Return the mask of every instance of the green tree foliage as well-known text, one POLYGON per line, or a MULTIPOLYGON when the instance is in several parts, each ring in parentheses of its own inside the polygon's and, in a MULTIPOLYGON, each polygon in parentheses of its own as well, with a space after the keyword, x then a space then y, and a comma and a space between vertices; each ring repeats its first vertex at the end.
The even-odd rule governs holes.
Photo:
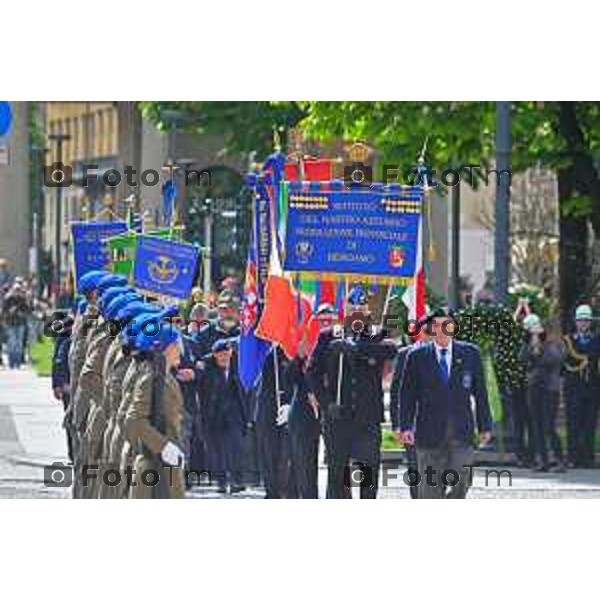
POLYGON ((261 160, 273 150, 274 132, 280 132, 283 137, 288 130, 296 125, 304 115, 300 106, 294 102, 270 102, 266 101, 216 102, 207 101, 197 102, 160 102, 149 101, 139 103, 143 116, 153 122, 161 130, 167 131, 175 128, 197 133, 217 134, 223 137, 225 152, 247 154, 254 151, 261 160))
MULTIPOLYGON (((472 164, 481 165, 482 169, 471 181, 466 170, 462 178, 475 186, 483 182, 485 170, 494 164, 495 102, 376 102, 332 101, 264 102, 141 102, 142 113, 164 130, 176 126, 201 133, 217 133, 223 136, 225 150, 229 152, 255 152, 258 159, 263 159, 273 149, 273 131, 279 131, 285 148, 285 134, 291 127, 299 127, 307 137, 325 142, 338 141, 362 141, 372 144, 377 150, 379 162, 411 167, 427 139, 426 162, 439 173, 447 168, 472 164)), ((600 239, 600 175, 596 158, 600 144, 600 102, 545 102, 523 101, 512 103, 512 147, 511 158, 513 174, 540 163, 557 171, 560 203, 560 247, 561 301, 563 309, 570 312, 574 303, 583 295, 592 293, 590 278, 594 257, 588 253, 588 224, 592 225, 596 239, 600 239)), ((495 185, 495 176, 490 176, 488 184, 495 185)))

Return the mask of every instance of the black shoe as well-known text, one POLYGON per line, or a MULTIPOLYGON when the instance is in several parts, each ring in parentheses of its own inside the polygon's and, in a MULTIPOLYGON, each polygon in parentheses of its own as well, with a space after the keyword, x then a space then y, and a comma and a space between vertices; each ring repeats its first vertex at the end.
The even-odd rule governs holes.
POLYGON ((232 485, 230 489, 230 493, 233 494, 241 493, 242 492, 246 490, 246 487, 242 485, 232 485))
POLYGON ((224 494, 228 493, 227 492, 227 486, 225 485, 219 485, 217 489, 217 493, 224 494))
POLYGON ((532 469, 536 472, 549 472, 549 468, 547 464, 538 464, 532 469))
POLYGON ((558 462, 557 464, 552 467, 551 472, 556 473, 566 473, 567 470, 564 463, 562 462, 558 462))

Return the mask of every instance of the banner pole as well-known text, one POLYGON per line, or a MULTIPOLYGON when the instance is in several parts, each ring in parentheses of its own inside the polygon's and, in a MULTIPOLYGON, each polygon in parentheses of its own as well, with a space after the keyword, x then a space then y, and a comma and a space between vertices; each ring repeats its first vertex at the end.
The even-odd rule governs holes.
POLYGON ((273 342, 273 351, 274 373, 275 392, 276 400, 276 406, 277 414, 279 414, 279 409, 281 408, 280 393, 279 370, 278 358, 277 353, 277 344, 273 342))
MULTIPOLYGON (((338 377, 337 382, 336 403, 339 407, 341 404, 341 397, 343 374, 343 368, 344 364, 343 357, 343 353, 344 352, 340 351, 338 363, 338 377)), ((345 277, 344 284, 344 295, 343 302, 345 302, 348 294, 348 277, 345 277)), ((342 323, 342 341, 345 337, 345 330, 344 323, 342 323)))

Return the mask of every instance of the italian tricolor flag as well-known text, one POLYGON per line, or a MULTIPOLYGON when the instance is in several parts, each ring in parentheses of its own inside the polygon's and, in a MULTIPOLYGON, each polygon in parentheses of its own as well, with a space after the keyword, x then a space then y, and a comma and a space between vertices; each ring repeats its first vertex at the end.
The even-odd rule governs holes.
MULTIPOLYGON (((417 251, 414 276, 412 282, 407 288, 402 297, 402 301, 408 307, 408 319, 411 321, 418 321, 426 317, 426 298, 425 275, 423 260, 423 220, 421 217, 419 224, 417 242, 417 251)), ((417 340, 422 336, 418 333, 417 340)))

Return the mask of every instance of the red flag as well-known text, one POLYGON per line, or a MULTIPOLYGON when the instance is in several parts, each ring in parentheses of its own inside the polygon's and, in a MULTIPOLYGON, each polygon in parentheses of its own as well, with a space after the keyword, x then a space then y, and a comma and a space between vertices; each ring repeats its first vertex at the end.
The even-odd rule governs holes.
POLYGON ((333 173, 333 163, 331 159, 321 159, 306 157, 303 159, 304 179, 308 181, 331 181, 333 173))
MULTIPOLYGON (((419 321, 426 317, 426 297, 425 274, 423 263, 422 247, 423 227, 422 218, 419 223, 417 242, 417 251, 414 276, 412 281, 402 296, 402 300, 408 309, 408 319, 411 321, 419 321)), ((417 340, 421 339, 422 334, 420 329, 418 334, 415 339, 417 340)))
POLYGON ((296 302, 294 298, 291 283, 284 275, 270 274, 267 280, 265 288, 265 300, 263 312, 256 331, 256 336, 266 340, 280 344, 287 357, 292 358, 296 355, 298 342, 297 334, 298 314, 296 302))

